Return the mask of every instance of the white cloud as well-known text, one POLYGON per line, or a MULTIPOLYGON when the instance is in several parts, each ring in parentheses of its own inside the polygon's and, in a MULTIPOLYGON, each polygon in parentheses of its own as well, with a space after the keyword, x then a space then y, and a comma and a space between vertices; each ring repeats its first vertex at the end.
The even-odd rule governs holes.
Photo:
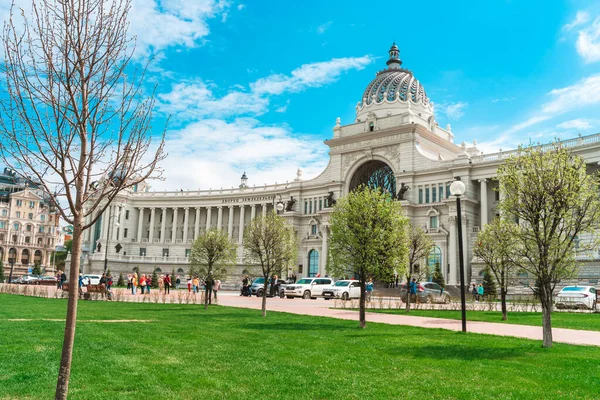
POLYGON ((461 118, 465 114, 464 110, 468 107, 468 103, 460 101, 453 103, 448 103, 436 104, 437 109, 442 113, 446 115, 449 119, 453 120, 457 120, 461 118))
POLYGON ((597 17, 591 25, 579 31, 576 47, 578 54, 583 58, 586 63, 596 62, 600 61, 600 17, 597 17))
POLYGON ((542 106, 542 112, 551 114, 563 113, 590 105, 595 104, 600 102, 600 74, 596 74, 581 80, 575 84, 564 88, 552 90, 549 94, 553 99, 542 106))
POLYGON ((329 21, 317 27, 316 31, 318 34, 322 34, 326 32, 331 26, 333 23, 333 21, 329 21))
POLYGON ((215 119, 207 119, 189 125, 181 130, 170 132, 167 136, 165 148, 169 155, 161 164, 164 169, 164 182, 153 182, 153 189, 163 190, 194 189, 213 189, 238 187, 243 170, 248 174, 250 187, 279 182, 291 181, 295 178, 298 167, 303 169, 305 180, 320 174, 327 164, 327 147, 319 140, 297 136, 286 126, 269 126, 260 124, 257 120, 249 118, 238 118, 231 122, 215 119))
POLYGON ((569 31, 573 29, 573 28, 584 24, 590 21, 590 16, 588 12, 584 11, 578 11, 574 20, 570 23, 563 26, 563 31, 569 31))
POLYGON ((239 4, 237 7, 237 9, 241 11, 242 10, 246 7, 244 4, 239 4))
POLYGON ((575 119, 566 121, 555 126, 560 129, 569 130, 587 130, 592 128, 596 123, 596 121, 584 119, 575 119))
POLYGON ((306 64, 292 71, 290 75, 280 74, 273 74, 249 84, 251 90, 243 91, 238 84, 225 95, 220 97, 215 94, 209 85, 200 80, 184 81, 174 84, 169 93, 158 94, 159 108, 163 112, 189 118, 196 118, 208 116, 259 115, 268 110, 270 96, 279 95, 285 92, 298 92, 313 87, 319 87, 337 80, 342 73, 353 69, 360 70, 374 60, 369 56, 362 57, 334 59, 330 61, 306 64))

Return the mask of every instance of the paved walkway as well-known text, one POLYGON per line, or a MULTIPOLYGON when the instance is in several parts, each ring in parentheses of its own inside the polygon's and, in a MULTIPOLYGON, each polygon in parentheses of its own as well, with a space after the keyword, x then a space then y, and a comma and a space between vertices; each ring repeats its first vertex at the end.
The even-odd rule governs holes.
MULTIPOLYGON (((357 311, 330 308, 336 306, 336 302, 322 299, 311 300, 295 299, 267 298, 267 313, 273 311, 304 315, 308 315, 353 320, 359 319, 357 311)), ((461 320, 399 315, 367 312, 367 322, 373 322, 397 325, 403 325, 427 328, 438 328, 456 331, 462 331, 461 320)), ((542 328, 534 326, 484 322, 467 321, 467 328, 468 332, 525 338, 535 340, 542 340, 542 328)), ((553 328, 553 340, 557 342, 580 345, 600 346, 600 332, 558 328, 553 328)), ((118 300, 127 302, 174 303, 193 304, 185 302, 183 298, 188 295, 187 290, 172 291, 170 295, 165 298, 161 294, 158 298, 158 290, 153 290, 151 296, 133 295, 123 289, 114 289, 119 292, 118 300)), ((241 297, 238 292, 223 292, 219 294, 219 305, 255 309, 261 309, 262 298, 252 297, 241 297)), ((37 287, 37 290, 48 290, 50 297, 54 297, 56 291, 55 287, 37 287)), ((198 303, 200 305, 200 295, 196 296, 198 303)))

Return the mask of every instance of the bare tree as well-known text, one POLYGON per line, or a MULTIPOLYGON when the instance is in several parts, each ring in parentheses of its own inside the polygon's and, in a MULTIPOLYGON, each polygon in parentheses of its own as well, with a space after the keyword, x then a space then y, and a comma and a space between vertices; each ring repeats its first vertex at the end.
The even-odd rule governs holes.
MULTIPOLYGON (((428 271, 426 264, 426 259, 434 245, 433 241, 422 228, 411 224, 409 231, 409 238, 408 245, 409 249, 408 256, 408 269, 406 270, 407 288, 406 286, 407 294, 405 308, 406 312, 410 312, 410 282, 411 278, 416 276, 418 282, 425 278, 428 271), (420 261, 424 265, 418 265, 420 261)), ((415 295, 415 301, 417 301, 417 297, 415 295)))
POLYGON ((69 278, 70 282, 64 339, 55 399, 67 399, 77 312, 78 278, 83 232, 94 224, 118 193, 158 174, 157 163, 164 158, 164 132, 153 142, 149 134, 153 115, 154 93, 145 94, 143 83, 146 67, 136 69, 132 62, 135 43, 128 35, 128 16, 132 0, 34 0, 30 15, 14 6, 3 30, 5 90, 7 94, 0 103, 1 155, 4 162, 20 174, 38 183, 49 203, 73 229, 72 253, 69 278))
POLYGON ((253 219, 245 230, 244 239, 244 246, 248 258, 260 265, 264 282, 262 305, 262 315, 266 317, 266 298, 268 290, 269 279, 272 274, 279 274, 290 267, 297 255, 297 236, 292 226, 283 217, 279 216, 274 212, 270 212, 263 216, 258 216, 253 219))

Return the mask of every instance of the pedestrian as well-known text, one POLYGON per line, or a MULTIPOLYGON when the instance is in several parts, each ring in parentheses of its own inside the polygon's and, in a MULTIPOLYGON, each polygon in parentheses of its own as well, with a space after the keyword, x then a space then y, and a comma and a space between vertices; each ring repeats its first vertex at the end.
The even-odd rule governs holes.
POLYGON ((169 274, 166 274, 166 275, 163 281, 164 289, 164 294, 170 294, 171 280, 169 274))
POLYGON ((179 289, 180 283, 181 285, 181 280, 178 274, 176 277, 176 289, 179 289))
POLYGON ((193 293, 196 294, 198 293, 199 287, 199 279, 197 275, 194 277, 192 281, 193 293))
POLYGON ((131 285, 132 295, 136 295, 137 288, 138 282, 138 277, 137 272, 134 272, 131 279, 131 285))
POLYGON ((471 288, 472 298, 473 301, 478 301, 478 289, 475 283, 473 283, 471 288))
POLYGON ((478 300, 484 301, 484 289, 482 284, 479 284, 477 291, 478 291, 478 300))
POLYGON ((417 287, 416 278, 412 278, 411 282, 409 284, 410 301, 412 302, 416 302, 417 287))
POLYGON ((148 275, 146 278, 146 290, 147 294, 150 294, 150 290, 152 285, 152 279, 151 275, 148 275))
POLYGON ((67 277, 64 271, 61 271, 60 277, 61 283, 61 289, 62 289, 64 284, 67 280, 67 277))
POLYGON ((100 279, 100 280, 99 284, 101 285, 105 285, 106 287, 107 281, 106 275, 107 274, 103 273, 100 279))
POLYGON ((217 301, 217 294, 221 289, 221 281, 218 279, 217 278, 214 282, 213 290, 214 296, 215 301, 217 301))
POLYGON ((399 274, 396 274, 395 279, 395 288, 398 288, 399 286, 399 274))
POLYGON ((297 278, 295 274, 296 273, 292 274, 292 283, 296 283, 297 278))
POLYGON ((244 277, 242 281, 242 287, 241 296, 247 296, 248 294, 247 295, 249 284, 249 279, 248 275, 244 275, 244 277))
POLYGON ((372 279, 373 278, 369 278, 367 282, 365 287, 366 297, 366 301, 369 302, 371 301, 371 296, 374 289, 374 285, 372 279))
POLYGON ((128 274, 127 277, 127 290, 131 290, 132 288, 132 281, 133 277, 132 274, 128 274))
POLYGON ((110 291, 111 291, 111 290, 113 283, 113 279, 112 275, 109 275, 107 278, 107 290, 110 291))
POLYGON ((82 274, 80 272, 78 280, 78 286, 79 296, 81 297, 83 295, 83 291, 82 289, 84 281, 83 278, 82 274))
POLYGON ((191 292, 192 284, 192 277, 190 276, 187 281, 188 292, 191 292))
POLYGON ((57 272, 56 279, 57 285, 57 289, 62 289, 62 283, 60 278, 61 272, 59 269, 57 272))

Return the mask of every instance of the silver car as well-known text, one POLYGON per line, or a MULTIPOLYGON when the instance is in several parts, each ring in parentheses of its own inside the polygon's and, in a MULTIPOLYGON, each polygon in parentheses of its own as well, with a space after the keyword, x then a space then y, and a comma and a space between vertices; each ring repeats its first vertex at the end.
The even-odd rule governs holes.
MULTIPOLYGON (((421 303, 450 303, 451 299, 451 295, 435 282, 425 282, 423 283, 417 283, 417 288, 416 299, 421 303)), ((403 301, 406 302, 407 290, 407 285, 403 284, 400 288, 400 295, 403 301)), ((411 298, 411 302, 415 302, 415 299, 411 298)))

